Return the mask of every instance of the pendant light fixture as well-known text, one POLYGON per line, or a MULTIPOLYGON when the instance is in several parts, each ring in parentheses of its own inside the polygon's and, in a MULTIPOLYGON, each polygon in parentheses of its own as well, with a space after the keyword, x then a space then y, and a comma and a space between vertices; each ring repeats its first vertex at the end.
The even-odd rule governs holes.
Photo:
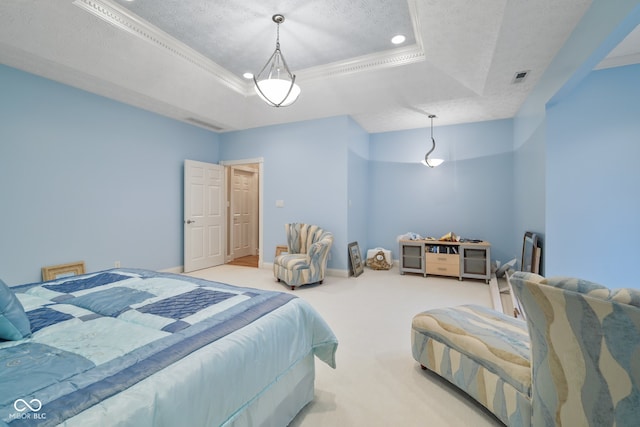
POLYGON ((277 25, 277 31, 276 46, 275 50, 262 69, 258 74, 253 77, 256 92, 262 99, 270 105, 275 107, 288 106, 296 101, 300 93, 300 88, 295 82, 296 77, 292 74, 287 65, 283 55, 280 49, 279 34, 279 27, 285 20, 284 16, 280 14, 276 14, 271 18, 277 25))
POLYGON ((435 150, 435 140, 433 136, 433 118, 437 117, 433 114, 428 116, 431 120, 431 136, 432 146, 430 150, 426 153, 424 159, 421 163, 428 167, 433 168, 438 166, 444 162, 444 159, 434 158, 429 159, 429 155, 435 150))

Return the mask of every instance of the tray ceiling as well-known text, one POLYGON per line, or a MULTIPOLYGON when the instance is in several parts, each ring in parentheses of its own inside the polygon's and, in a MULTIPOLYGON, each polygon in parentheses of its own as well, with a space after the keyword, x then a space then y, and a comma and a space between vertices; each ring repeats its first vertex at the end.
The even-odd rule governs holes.
MULTIPOLYGON (((467 0, 330 0, 307 2, 288 0, 247 0, 240 2, 193 0, 25 0, 4 2, 0 10, 0 60, 5 64, 174 118, 221 131, 234 130, 349 114, 368 132, 380 132, 428 126, 427 114, 437 114, 436 125, 483 121, 512 117, 590 5, 590 0, 487 1, 467 0), (281 49, 303 92, 298 101, 287 108, 272 108, 261 102, 242 73, 259 71, 275 48, 276 26, 270 16, 280 12, 287 18, 280 28, 281 49), (391 45, 390 38, 401 33, 408 39, 400 46, 391 45), (512 83, 516 72, 530 71, 522 83, 512 83)), ((630 60, 640 50, 637 39, 617 56, 630 60)))

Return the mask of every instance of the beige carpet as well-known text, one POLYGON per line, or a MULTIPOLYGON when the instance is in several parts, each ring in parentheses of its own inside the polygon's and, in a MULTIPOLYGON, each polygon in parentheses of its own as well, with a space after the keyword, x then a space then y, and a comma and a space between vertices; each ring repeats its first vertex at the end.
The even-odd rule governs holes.
MULTIPOLYGON (((340 342, 337 352, 337 369, 333 370, 316 359, 316 398, 300 412, 291 425, 307 427, 396 426, 436 427, 443 426, 502 426, 500 422, 474 401, 437 376, 421 370, 411 355, 410 332, 411 319, 418 312, 437 307, 472 303, 492 307, 489 287, 484 281, 466 280, 461 282, 454 278, 423 277, 419 275, 399 275, 397 268, 387 271, 376 271, 365 268, 365 272, 357 278, 326 277, 323 285, 304 286, 293 291, 296 295, 309 301, 322 315, 332 328, 340 342)), ((192 273, 193 276, 243 286, 291 292, 286 286, 275 281, 270 268, 250 268, 226 265, 192 273)))

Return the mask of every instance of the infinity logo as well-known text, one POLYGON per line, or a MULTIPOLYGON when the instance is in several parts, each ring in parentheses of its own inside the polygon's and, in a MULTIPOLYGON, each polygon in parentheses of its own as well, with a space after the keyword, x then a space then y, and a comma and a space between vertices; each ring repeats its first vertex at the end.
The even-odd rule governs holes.
POLYGON ((18 399, 14 402, 14 406, 15 410, 19 412, 23 412, 29 409, 30 411, 37 412, 42 408, 42 404, 40 400, 34 398, 28 402, 23 399, 18 399))

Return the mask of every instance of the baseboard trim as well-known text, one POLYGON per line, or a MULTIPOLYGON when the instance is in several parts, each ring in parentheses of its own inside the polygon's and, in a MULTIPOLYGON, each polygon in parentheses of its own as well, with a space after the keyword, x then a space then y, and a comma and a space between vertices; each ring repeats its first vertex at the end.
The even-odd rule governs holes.
POLYGON ((349 270, 333 269, 327 269, 326 272, 327 275, 337 277, 349 277, 349 270))
POLYGON ((177 266, 171 268, 159 270, 160 272, 165 273, 169 273, 180 274, 184 272, 184 270, 183 266, 177 266))

